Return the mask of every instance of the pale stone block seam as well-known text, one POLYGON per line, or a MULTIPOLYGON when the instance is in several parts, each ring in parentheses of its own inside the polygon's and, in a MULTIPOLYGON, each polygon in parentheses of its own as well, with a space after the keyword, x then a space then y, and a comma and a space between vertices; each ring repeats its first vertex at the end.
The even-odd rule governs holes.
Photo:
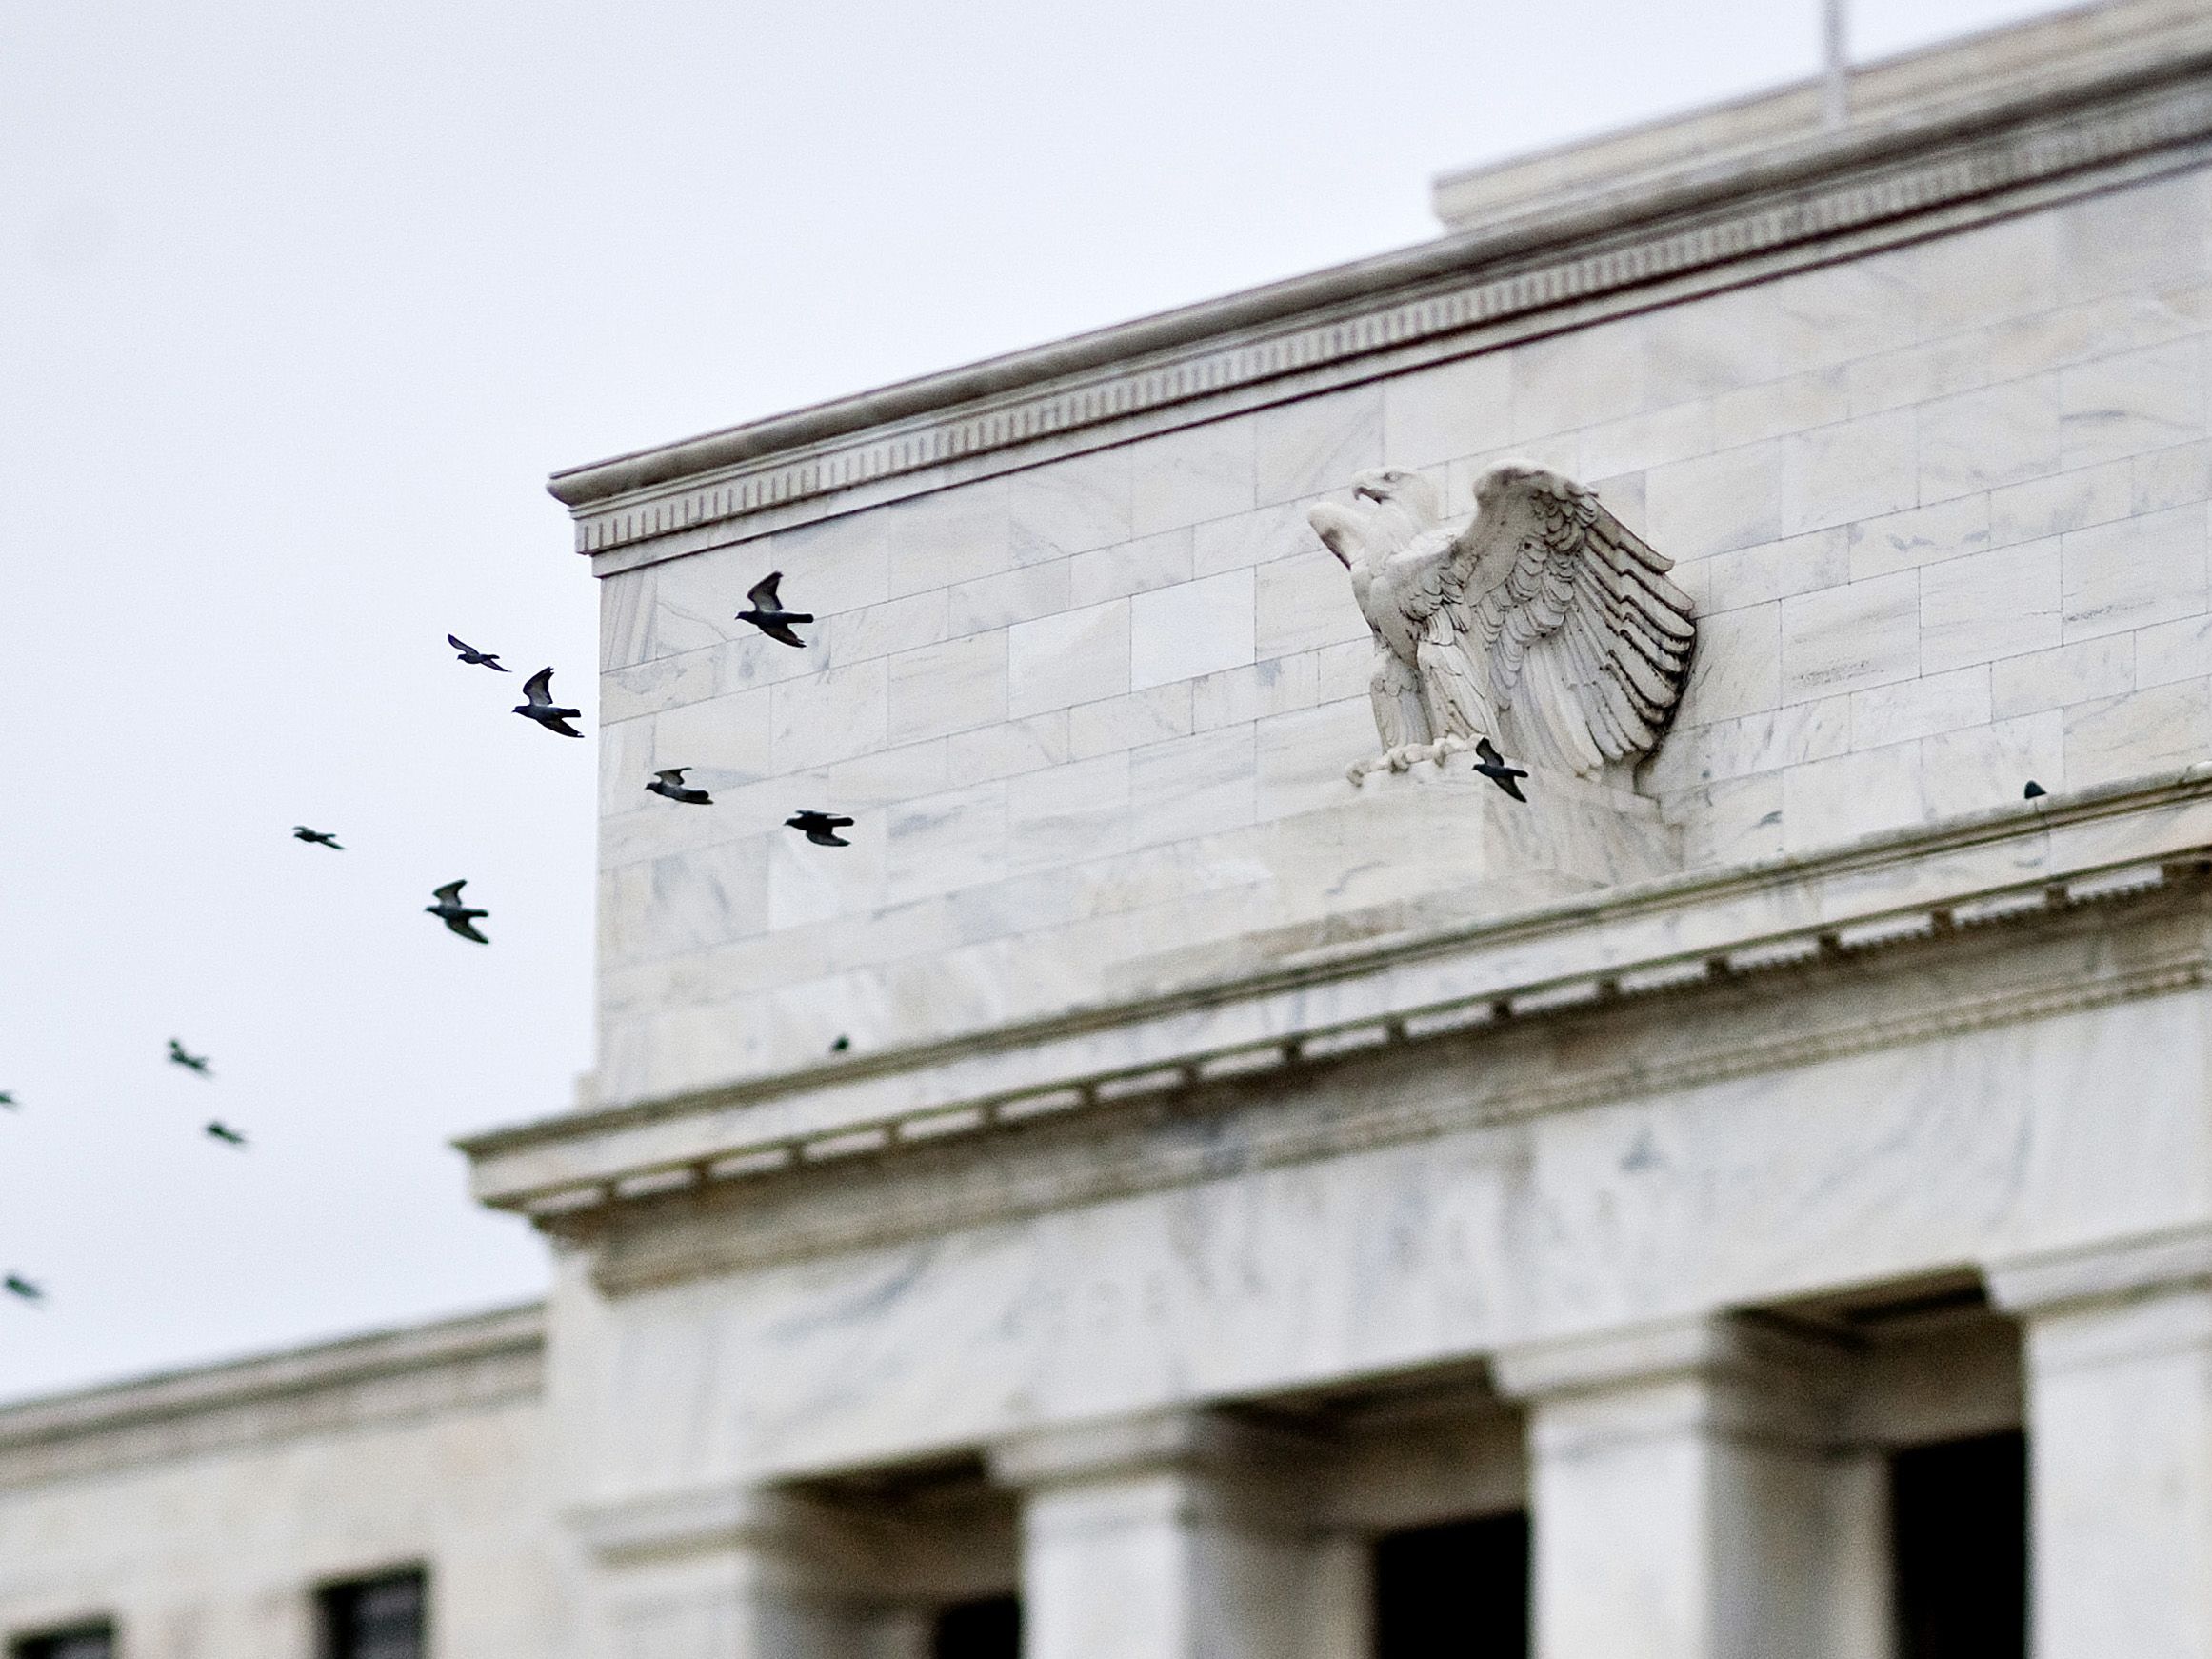
MULTIPOLYGON (((1105 877, 1129 858, 1172 846, 1198 849, 1200 868, 1213 871, 1208 888, 1181 892, 1179 900, 1220 889, 1218 861, 1205 857, 1205 849, 1217 840, 1327 809, 1329 802, 1314 800, 1260 817, 1240 811, 1232 821, 1210 822, 1201 830, 1106 848, 1094 856, 1010 874, 1002 869, 978 869, 887 905, 862 895, 828 922, 809 921, 802 926, 813 937, 827 926, 868 935, 879 948, 867 963, 872 969, 938 954, 953 941, 950 933, 929 927, 901 949, 884 952, 880 936, 919 907, 935 907, 980 889, 1024 886, 1045 876, 1064 886, 1080 886, 1095 877, 1105 877)), ((664 860, 728 848, 756 840, 768 845, 796 832, 782 828, 779 816, 772 827, 757 823, 744 830, 636 854, 600 867, 601 879, 648 869, 664 860)), ((855 803, 841 808, 860 821, 847 836, 883 838, 893 810, 927 813, 935 803, 972 795, 974 786, 963 786, 881 807, 855 803)), ((1173 739, 1109 750, 1086 758, 1030 767, 992 781, 1005 783, 1071 770, 1117 755, 1182 747, 1173 739)), ((677 943, 657 950, 623 950, 617 959, 625 970, 696 959, 701 947, 677 943)), ((764 915, 760 925, 719 942, 708 949, 754 946, 772 950, 793 928, 771 928, 764 915)), ((1097 905, 1089 913, 1095 920, 1130 913, 1178 899, 1157 900, 1135 889, 1126 903, 1097 905)), ((770 794, 753 786, 764 816, 782 811, 784 801, 799 794, 781 779, 770 794)), ((608 822, 627 825, 662 816, 658 804, 652 803, 608 822)), ((1258 721, 1246 720, 1227 724, 1208 735, 1217 739, 1241 728, 1256 730, 1258 721)), ((1020 937, 1046 933, 1062 924, 1046 919, 1020 937)), ((817 807, 833 798, 833 791, 817 790, 809 799, 817 807)), ((1262 886, 1266 878, 1256 870, 1242 886, 1262 886)), ((1122 810, 1124 819, 1137 811, 1132 803, 1122 810)))

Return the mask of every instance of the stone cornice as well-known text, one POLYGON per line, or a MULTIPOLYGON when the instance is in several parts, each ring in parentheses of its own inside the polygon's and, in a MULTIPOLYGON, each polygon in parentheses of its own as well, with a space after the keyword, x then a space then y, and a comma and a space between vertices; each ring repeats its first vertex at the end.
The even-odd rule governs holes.
POLYGON ((2207 982, 2206 884, 2191 875, 2177 886, 2162 876, 2159 889, 2114 891, 2111 921, 2072 900, 1888 946, 1884 975, 1866 980, 1860 948, 1733 967, 1731 959, 1665 995, 1599 995, 1539 1017, 1507 1017, 1422 1040, 1375 1044, 1340 1059, 1283 1061, 1266 1071, 1207 1076, 1126 1097, 1115 1110, 1067 1110, 999 1124, 1001 1135, 892 1143, 900 1155, 789 1162, 777 1182, 703 1181, 635 1201, 547 1218, 546 1226, 593 1244, 592 1278, 608 1294, 959 1231, 1197 1183, 1696 1089, 2200 988, 2207 982), (2127 930, 2125 965, 2101 959, 2109 927, 2127 930), (1930 970, 1954 961, 1961 970, 1930 986, 1930 970), (1995 989, 1971 989, 1976 973, 2000 975, 1995 989), (1896 975, 1892 995, 1866 995, 1896 975))
POLYGON ((2165 1289, 2212 1286, 2212 1229, 2191 1227, 2117 1240, 2098 1239, 2074 1247, 1986 1263, 1984 1269, 1993 1302, 2012 1312, 2040 1312, 2072 1308, 2165 1289))
POLYGON ((543 1306, 535 1304, 130 1381, 0 1407, 0 1487, 245 1445, 265 1445, 277 1438, 536 1395, 540 1385, 545 1322, 543 1306))
POLYGON ((549 487, 578 518, 578 548, 616 570, 1341 385, 1929 233, 2193 160, 2212 138, 2212 36, 2184 50, 2098 66, 2084 76, 1998 87, 1967 105, 1779 145, 1754 159, 1693 166, 1428 243, 937 375, 557 474, 549 487))
MULTIPOLYGON (((1496 920, 1343 945, 1186 991, 1120 1002, 672 1100, 569 1115, 465 1139, 480 1198, 548 1220, 634 1199, 808 1169, 853 1155, 886 1158, 987 1137, 1046 1115, 1100 1115, 1217 1083, 1607 1008, 1661 991, 1687 994, 1780 967, 1840 959, 1912 938, 1937 942, 2158 888, 2212 857, 2212 766, 2162 779, 2018 805, 1965 820, 1891 832, 1816 855, 1734 869, 1701 871, 1581 896, 1496 920)), ((2203 969, 2195 953, 2186 961, 2142 964, 2096 983, 2023 984, 1967 1005, 1904 1010, 1905 1029, 1856 1031, 1789 1030, 1697 1063, 1717 1077, 1847 1053, 1861 1039, 1894 1042, 2196 984, 2203 969)), ((1562 1109, 1634 1082, 1609 1074, 1527 1094, 1525 1110, 1562 1109)))

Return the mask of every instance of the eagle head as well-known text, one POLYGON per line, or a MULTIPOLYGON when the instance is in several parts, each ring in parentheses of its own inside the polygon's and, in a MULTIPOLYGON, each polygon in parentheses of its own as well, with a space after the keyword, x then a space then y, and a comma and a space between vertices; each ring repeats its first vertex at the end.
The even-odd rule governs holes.
POLYGON ((1412 531, 1429 528, 1441 516, 1442 505, 1434 483, 1423 474, 1403 469, 1389 468, 1362 471, 1353 477, 1354 497, 1376 503, 1377 507, 1405 517, 1412 531))
POLYGON ((1400 469, 1381 469, 1355 474, 1352 505, 1322 501, 1308 511, 1308 520, 1326 546, 1347 568, 1378 564, 1436 523, 1442 511, 1436 486, 1423 474, 1400 469))

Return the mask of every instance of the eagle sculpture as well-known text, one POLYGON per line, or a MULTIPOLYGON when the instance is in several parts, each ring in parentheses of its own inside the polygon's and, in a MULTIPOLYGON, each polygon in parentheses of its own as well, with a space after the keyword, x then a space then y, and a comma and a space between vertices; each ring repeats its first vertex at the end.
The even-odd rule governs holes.
POLYGON ((1464 528, 1445 523, 1434 483, 1419 473, 1391 469, 1355 476, 1352 505, 1323 501, 1309 510, 1311 526, 1345 569, 1377 647, 1369 694, 1385 752, 1349 769, 1352 780, 1468 749, 1484 737, 1534 767, 1592 777, 1633 765, 1658 743, 1681 696, 1695 639, 1692 601, 1664 574, 1673 565, 1621 523, 1588 489, 1555 471, 1526 462, 1505 462, 1485 470, 1475 485, 1476 513, 1464 528))

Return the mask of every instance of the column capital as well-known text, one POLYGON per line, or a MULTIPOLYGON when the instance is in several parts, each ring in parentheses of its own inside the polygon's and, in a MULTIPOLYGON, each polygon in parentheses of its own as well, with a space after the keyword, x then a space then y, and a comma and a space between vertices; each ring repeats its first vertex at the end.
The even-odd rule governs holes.
POLYGON ((1755 1380, 1841 1365, 1847 1350, 1814 1334, 1753 1317, 1718 1311, 1541 1340, 1503 1349, 1491 1356, 1491 1374, 1499 1392, 1509 1399, 1537 1400, 1680 1379, 1712 1379, 1730 1376, 1755 1380))
POLYGON ((1029 1488, 1155 1472, 1249 1469, 1289 1450, 1293 1437, 1203 1409, 1170 1409, 1125 1416, 1038 1429, 1006 1438, 990 1449, 988 1462, 992 1478, 1004 1486, 1029 1488))
POLYGON ((1992 1302, 2011 1313, 2040 1313, 2078 1305, 2166 1290, 2212 1289, 2212 1225, 2199 1225, 2076 1245, 1985 1262, 1983 1270, 1992 1302))
POLYGON ((572 1531, 595 1557, 613 1566, 717 1551, 822 1549, 842 1543, 846 1529, 824 1507, 788 1492, 739 1484, 681 1489, 575 1509, 568 1516, 572 1531))

